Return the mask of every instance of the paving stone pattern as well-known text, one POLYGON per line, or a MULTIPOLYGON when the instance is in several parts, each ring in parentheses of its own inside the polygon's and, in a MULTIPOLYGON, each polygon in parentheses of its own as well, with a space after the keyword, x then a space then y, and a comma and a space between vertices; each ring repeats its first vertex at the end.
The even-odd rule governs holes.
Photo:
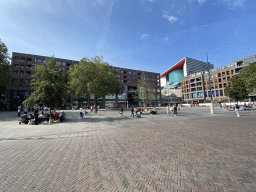
POLYGON ((134 192, 138 191, 149 192, 190 192, 201 191, 256 192, 256 128, 255 123, 256 111, 241 112, 241 118, 236 117, 235 112, 224 111, 216 107, 216 114, 212 116, 208 108, 183 108, 176 117, 166 115, 164 108, 158 108, 158 115, 141 116, 142 118, 130 118, 130 111, 124 111, 124 118, 118 117, 118 110, 100 110, 96 117, 89 113, 85 119, 79 119, 79 111, 66 111, 71 121, 61 123, 38 125, 18 125, 17 113, 11 112, 0 112, 0 191, 40 191, 49 192, 53 191, 68 192, 79 191, 90 192, 98 191, 107 192, 134 192))

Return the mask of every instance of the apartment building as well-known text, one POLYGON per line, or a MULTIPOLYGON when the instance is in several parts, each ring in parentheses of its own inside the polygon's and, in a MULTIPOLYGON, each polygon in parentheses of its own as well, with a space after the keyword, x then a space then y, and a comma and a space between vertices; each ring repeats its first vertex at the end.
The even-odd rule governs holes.
MULTIPOLYGON (((32 79, 33 71, 32 69, 38 64, 42 64, 46 62, 47 56, 34 55, 30 54, 13 52, 12 54, 10 74, 11 77, 7 93, 8 97, 9 110, 16 110, 18 106, 22 104, 22 103, 33 91, 32 87, 30 83, 32 79)), ((137 105, 141 104, 134 99, 135 91, 137 87, 138 82, 143 72, 147 79, 154 89, 155 95, 155 100, 153 101, 153 105, 159 105, 161 100, 160 79, 160 74, 151 72, 115 67, 119 70, 117 78, 120 82, 125 88, 123 95, 113 96, 110 95, 105 97, 105 102, 109 107, 123 104, 124 106, 129 105, 137 105)), ((67 69, 68 71, 71 65, 79 64, 79 61, 70 60, 66 59, 56 58, 58 66, 67 69)), ((73 104, 79 106, 82 104, 85 105, 89 105, 93 103, 93 95, 89 94, 87 99, 81 98, 73 98, 73 104)), ((103 103, 103 98, 99 98, 99 103, 102 107, 103 103)), ((69 105, 71 102, 71 98, 67 98, 66 104, 69 105)))
MULTIPOLYGON (((244 65, 245 66, 252 62, 256 61, 255 55, 252 56, 241 59, 233 61, 232 64, 227 65, 209 70, 210 71, 203 71, 192 74, 185 77, 181 82, 181 89, 182 93, 183 103, 196 103, 207 102, 211 100, 211 94, 214 102, 226 102, 230 100, 225 94, 225 87, 234 75, 237 75, 244 65), (211 92, 209 91, 211 86, 211 92)), ((256 96, 251 95, 248 100, 254 100, 256 96)))

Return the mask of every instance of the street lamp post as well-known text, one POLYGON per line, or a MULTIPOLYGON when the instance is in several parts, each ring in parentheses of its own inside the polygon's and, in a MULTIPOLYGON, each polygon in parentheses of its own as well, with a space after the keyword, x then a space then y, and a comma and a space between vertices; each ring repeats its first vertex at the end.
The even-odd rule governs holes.
POLYGON ((210 75, 210 65, 209 67, 210 62, 208 62, 208 55, 206 52, 207 57, 208 71, 209 85, 211 99, 210 110, 211 110, 211 114, 214 114, 214 110, 213 101, 211 88, 210 75))

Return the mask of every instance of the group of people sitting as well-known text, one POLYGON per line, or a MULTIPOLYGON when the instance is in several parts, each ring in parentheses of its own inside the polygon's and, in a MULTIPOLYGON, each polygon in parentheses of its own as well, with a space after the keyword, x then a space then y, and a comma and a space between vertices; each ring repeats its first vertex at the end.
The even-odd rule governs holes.
POLYGON ((35 108, 34 115, 31 113, 22 115, 20 119, 20 125, 21 123, 30 124, 34 125, 33 124, 37 125, 46 121, 49 123, 53 123, 54 121, 61 122, 68 120, 66 113, 64 111, 59 113, 55 111, 54 111, 50 113, 39 112, 37 108, 36 110, 35 108))

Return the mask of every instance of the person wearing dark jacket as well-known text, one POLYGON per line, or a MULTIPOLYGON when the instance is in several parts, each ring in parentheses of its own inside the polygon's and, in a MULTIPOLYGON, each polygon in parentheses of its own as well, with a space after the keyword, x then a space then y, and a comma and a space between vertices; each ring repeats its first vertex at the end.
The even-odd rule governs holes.
POLYGON ((123 106, 122 104, 120 111, 120 117, 123 117, 123 106))
POLYGON ((177 114, 177 105, 175 105, 174 108, 174 116, 178 115, 177 114))
POLYGON ((39 124, 38 123, 38 109, 36 108, 34 112, 35 121, 35 125, 39 124))
POLYGON ((134 118, 134 108, 132 104, 131 111, 131 117, 134 118))

